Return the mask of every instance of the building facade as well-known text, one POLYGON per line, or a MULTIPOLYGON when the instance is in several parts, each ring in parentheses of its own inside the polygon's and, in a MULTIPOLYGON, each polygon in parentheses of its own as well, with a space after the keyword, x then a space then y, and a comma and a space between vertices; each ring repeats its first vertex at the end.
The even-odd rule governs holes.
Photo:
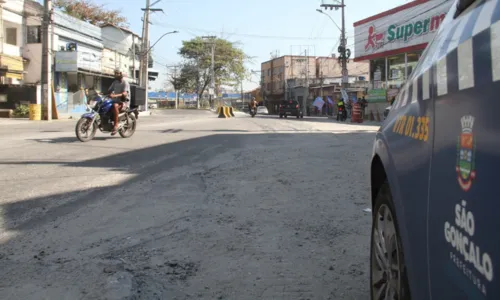
POLYGON ((36 2, 28 0, 18 0, 14 1, 0 1, 0 84, 18 85, 22 84, 26 76, 30 77, 24 65, 29 65, 33 59, 25 59, 30 57, 28 53, 37 51, 37 47, 41 49, 41 32, 37 30, 36 24, 40 17, 38 14, 41 8, 40 4, 36 2))
POLYGON ((126 28, 120 27, 110 24, 106 24, 101 26, 104 49, 103 56, 103 72, 107 73, 112 72, 114 68, 119 68, 127 73, 128 77, 132 83, 138 84, 142 42, 141 38, 134 32, 126 28))
POLYGON ((453 1, 431 0, 417 0, 367 18, 354 23, 355 39, 355 62, 369 62, 369 71, 373 89, 385 90, 389 93, 395 94, 409 76, 419 60, 422 53, 440 26, 453 1))
MULTIPOLYGON (((62 114, 80 113, 86 109, 86 98, 85 91, 89 89, 99 92, 106 91, 114 79, 114 70, 119 69, 123 71, 127 80, 131 83, 132 89, 140 90, 136 85, 138 81, 141 43, 142 39, 136 34, 128 29, 108 24, 100 27, 85 22, 59 11, 54 11, 52 31, 49 36, 49 47, 53 55, 53 62, 52 69, 54 93, 58 112, 62 114)), ((31 86, 40 88, 42 65, 42 26, 43 6, 32 0, 26 0, 4 1, 0 0, 0 85, 4 85, 0 92, 1 99, 20 98, 7 95, 13 90, 12 85, 31 90, 31 86)), ((24 99, 13 103, 9 101, 0 106, 13 109, 20 104, 25 104, 24 99)), ((155 80, 159 73, 152 70, 149 75, 150 80, 155 80)), ((40 95, 37 94, 35 103, 40 103, 40 95)))
MULTIPOLYGON (((280 102, 285 99, 292 99, 300 102, 307 113, 307 108, 312 105, 312 100, 319 95, 319 91, 325 91, 324 96, 326 100, 327 95, 326 90, 331 91, 335 90, 335 86, 339 87, 342 80, 341 63, 335 56, 329 57, 297 56, 282 56, 265 62, 261 64, 261 87, 264 100, 267 107, 270 113, 277 113, 280 102), (317 93, 315 89, 319 89, 317 93)), ((369 63, 364 61, 358 62, 351 61, 348 62, 349 82, 351 85, 361 81, 365 81, 369 80, 369 63)), ((340 93, 340 88, 336 93, 331 92, 331 96, 337 98, 340 93)))

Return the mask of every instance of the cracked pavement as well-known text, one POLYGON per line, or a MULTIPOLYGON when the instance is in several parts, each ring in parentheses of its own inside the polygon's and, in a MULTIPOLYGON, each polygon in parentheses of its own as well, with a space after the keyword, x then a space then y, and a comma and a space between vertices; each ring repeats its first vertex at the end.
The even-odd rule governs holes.
POLYGON ((280 119, 276 116, 258 116, 254 118, 244 115, 229 119, 217 119, 214 113, 203 111, 160 111, 152 116, 140 118, 137 132, 130 140, 98 133, 95 140, 87 143, 78 142, 74 136, 75 120, 41 123, 17 122, 0 124, 0 244, 0 299, 7 299, 292 299, 368 299, 370 215, 362 210, 369 206, 369 164, 374 134, 378 128, 374 125, 342 124, 320 118, 280 119))

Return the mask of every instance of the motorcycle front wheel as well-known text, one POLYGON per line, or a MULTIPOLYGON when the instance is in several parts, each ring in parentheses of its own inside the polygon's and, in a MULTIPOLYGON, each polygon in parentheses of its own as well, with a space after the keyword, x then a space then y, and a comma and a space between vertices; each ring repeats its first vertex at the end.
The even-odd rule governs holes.
POLYGON ((119 133, 122 138, 128 138, 132 136, 135 132, 137 123, 137 120, 134 114, 129 114, 128 117, 129 120, 127 124, 124 125, 122 129, 120 129, 119 133))
POLYGON ((82 142, 87 142, 93 139, 96 133, 97 127, 95 123, 90 119, 85 118, 81 118, 77 123, 75 129, 76 138, 82 142))

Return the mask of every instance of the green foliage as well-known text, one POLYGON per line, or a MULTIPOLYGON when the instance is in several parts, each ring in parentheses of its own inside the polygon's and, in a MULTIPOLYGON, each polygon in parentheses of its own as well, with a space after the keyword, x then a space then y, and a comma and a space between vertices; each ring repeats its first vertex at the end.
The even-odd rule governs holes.
POLYGON ((217 38, 213 40, 206 40, 199 37, 184 42, 178 53, 184 58, 185 62, 181 69, 181 72, 174 85, 180 86, 185 92, 196 92, 200 97, 211 81, 211 76, 210 72, 211 66, 211 42, 215 42, 214 63, 215 83, 217 86, 224 85, 232 85, 249 76, 244 64, 248 57, 242 50, 238 48, 232 43, 224 39, 217 38))
POLYGON ((18 106, 17 106, 13 113, 14 116, 20 118, 25 118, 29 116, 29 106, 25 105, 20 105, 18 106))
POLYGON ((127 19, 123 16, 119 10, 106 9, 104 5, 100 5, 95 3, 91 0, 55 0, 53 3, 54 7, 61 10, 65 13, 76 18, 97 26, 108 23, 118 26, 127 26, 127 19))

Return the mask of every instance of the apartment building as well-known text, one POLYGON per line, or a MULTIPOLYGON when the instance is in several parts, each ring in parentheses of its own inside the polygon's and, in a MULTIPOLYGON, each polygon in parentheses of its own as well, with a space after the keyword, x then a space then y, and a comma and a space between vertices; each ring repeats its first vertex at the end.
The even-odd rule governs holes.
MULTIPOLYGON (((271 113, 275 113, 280 101, 287 99, 295 99, 298 97, 294 93, 298 87, 304 87, 302 92, 301 99, 309 99, 309 86, 324 84, 329 85, 340 85, 342 78, 342 69, 339 60, 335 57, 326 57, 298 56, 288 55, 272 59, 261 64, 261 87, 263 91, 264 99, 271 113)), ((365 62, 357 62, 349 61, 347 66, 349 75, 348 79, 350 83, 369 80, 369 63, 365 62)))
POLYGON ((261 79, 264 95, 268 101, 281 100, 285 98, 285 94, 288 90, 286 83, 289 79, 301 78, 306 79, 315 77, 316 71, 316 58, 311 56, 293 56, 282 56, 268 61, 261 64, 261 79))
MULTIPOLYGON (((32 60, 27 53, 31 51, 38 52, 37 48, 41 48, 41 38, 40 17, 39 12, 42 7, 39 3, 28 0, 5 1, 0 0, 0 84, 20 85, 30 73, 25 71, 25 65, 29 65, 32 60)), ((40 61, 41 54, 38 59, 40 61)))

